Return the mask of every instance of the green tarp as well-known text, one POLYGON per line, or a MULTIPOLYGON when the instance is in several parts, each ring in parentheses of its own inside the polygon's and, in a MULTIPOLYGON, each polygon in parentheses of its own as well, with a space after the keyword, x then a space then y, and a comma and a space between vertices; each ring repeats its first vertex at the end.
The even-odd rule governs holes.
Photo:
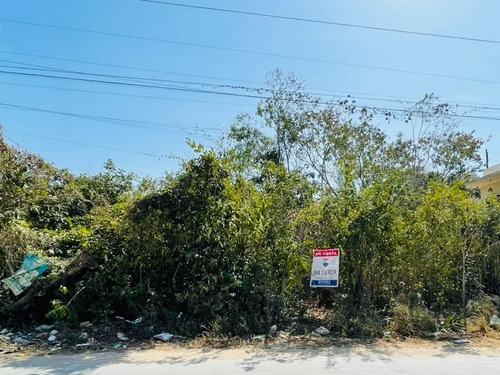
POLYGON ((49 265, 39 257, 35 255, 28 254, 24 259, 23 263, 21 267, 15 274, 8 278, 1 280, 4 283, 9 287, 16 296, 20 294, 36 280, 40 276, 49 269, 49 265))

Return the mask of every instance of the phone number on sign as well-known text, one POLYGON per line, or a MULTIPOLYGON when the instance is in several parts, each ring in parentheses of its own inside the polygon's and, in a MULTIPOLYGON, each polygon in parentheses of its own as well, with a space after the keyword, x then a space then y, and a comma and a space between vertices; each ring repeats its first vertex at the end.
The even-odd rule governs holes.
POLYGON ((313 273, 314 276, 335 276, 337 275, 337 271, 335 270, 314 270, 313 273))

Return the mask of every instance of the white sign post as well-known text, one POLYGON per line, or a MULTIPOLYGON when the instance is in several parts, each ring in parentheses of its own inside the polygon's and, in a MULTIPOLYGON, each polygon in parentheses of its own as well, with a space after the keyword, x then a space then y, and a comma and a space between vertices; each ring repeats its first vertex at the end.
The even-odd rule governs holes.
POLYGON ((312 287, 338 287, 339 269, 339 249, 326 249, 322 250, 313 250, 313 258, 310 285, 312 287))

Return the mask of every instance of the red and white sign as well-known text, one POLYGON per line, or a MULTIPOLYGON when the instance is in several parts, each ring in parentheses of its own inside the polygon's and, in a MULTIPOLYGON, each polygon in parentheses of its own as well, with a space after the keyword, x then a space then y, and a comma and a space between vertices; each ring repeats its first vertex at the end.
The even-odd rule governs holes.
POLYGON ((313 250, 313 260, 312 264, 310 286, 313 287, 338 287, 339 269, 339 249, 325 249, 321 250, 313 250))

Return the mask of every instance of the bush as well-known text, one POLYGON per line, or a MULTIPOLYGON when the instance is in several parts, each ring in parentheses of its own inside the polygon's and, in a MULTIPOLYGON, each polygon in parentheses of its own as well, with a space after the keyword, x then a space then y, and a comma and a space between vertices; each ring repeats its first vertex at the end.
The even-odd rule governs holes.
POLYGON ((497 313, 497 309, 492 303, 490 299, 486 296, 481 297, 483 298, 469 301, 466 307, 466 314, 468 318, 475 319, 483 318, 489 322, 492 317, 497 313))
POLYGON ((411 311, 411 320, 412 324, 415 334, 420 335, 427 333, 434 332, 437 330, 437 319, 432 313, 427 310, 423 308, 416 308, 411 311))
POLYGON ((467 332, 472 333, 477 333, 486 334, 487 331, 489 331, 489 321, 486 320, 484 316, 480 316, 480 317, 468 320, 467 323, 467 332))
POLYGON ((413 327, 411 321, 411 312, 410 307, 404 304, 400 303, 395 303, 392 309, 392 316, 388 320, 390 330, 396 333, 404 335, 408 335, 413 334, 413 327))
POLYGON ((319 325, 323 325, 329 329, 334 335, 342 337, 369 338, 380 337, 383 335, 384 321, 383 316, 378 312, 373 310, 369 310, 361 312, 347 309, 341 306, 336 306, 324 311, 315 323, 315 328, 319 325))
POLYGON ((436 318, 432 313, 425 309, 420 307, 415 308, 411 308, 407 305, 400 303, 395 303, 392 309, 392 315, 389 319, 389 325, 390 330, 396 333, 404 335, 415 335, 420 336, 431 332, 435 332, 437 328, 437 322, 436 318))
MULTIPOLYGON (((93 319, 104 322, 112 315, 147 319, 152 326, 187 335, 206 330, 223 335, 243 335, 266 332, 276 323, 282 330, 295 324, 297 332, 323 325, 339 336, 372 337, 380 335, 387 315, 389 330, 406 335, 419 335, 436 330, 436 317, 422 306, 447 314, 439 326, 450 331, 464 330, 463 299, 487 293, 499 293, 500 258, 498 248, 500 229, 500 203, 472 198, 459 179, 469 168, 465 163, 475 161, 480 141, 460 133, 433 134, 416 144, 401 138, 394 142, 372 123, 371 114, 357 118, 331 108, 326 111, 311 108, 303 113, 283 113, 281 105, 262 108, 271 123, 282 121, 277 139, 268 138, 264 133, 241 130, 233 140, 238 143, 219 153, 195 148, 199 156, 185 163, 179 173, 157 182, 145 181, 137 186, 134 177, 107 162, 104 174, 76 177, 51 166, 35 156, 13 151, 0 140, 0 277, 9 276, 21 263, 24 255, 31 252, 50 257, 51 270, 32 286, 31 306, 23 306, 24 315, 57 319, 93 319), (338 247, 341 253, 339 285, 336 290, 312 290, 308 284, 312 249, 338 247), (439 164, 450 174, 420 165, 415 150, 431 143, 439 164), (329 312, 319 316, 304 316, 311 306, 329 312), (294 147, 300 146, 296 162, 288 163, 294 147), (67 287, 67 294, 54 290, 59 282, 67 287), (52 280, 49 292, 39 286, 52 280)), ((495 310, 489 302, 481 298, 468 303, 467 316, 482 332, 495 310)), ((21 300, 0 290, 0 319, 14 314, 6 308, 21 300)), ((431 129, 444 118, 438 115, 431 129)))
POLYGON ((444 330, 445 331, 450 331, 454 332, 463 333, 465 329, 465 324, 464 326, 465 319, 460 314, 456 313, 451 313, 446 316, 446 317, 441 319, 440 324, 440 329, 444 330))
POLYGON ((476 300, 469 301, 466 308, 467 324, 467 331, 471 333, 480 333, 485 334, 489 329, 489 323, 491 319, 497 312, 496 308, 491 301, 486 295, 476 300))
POLYGON ((26 235, 26 230, 20 225, 14 222, 3 226, 0 225, 0 278, 10 277, 19 267, 26 253, 27 242, 26 235))

